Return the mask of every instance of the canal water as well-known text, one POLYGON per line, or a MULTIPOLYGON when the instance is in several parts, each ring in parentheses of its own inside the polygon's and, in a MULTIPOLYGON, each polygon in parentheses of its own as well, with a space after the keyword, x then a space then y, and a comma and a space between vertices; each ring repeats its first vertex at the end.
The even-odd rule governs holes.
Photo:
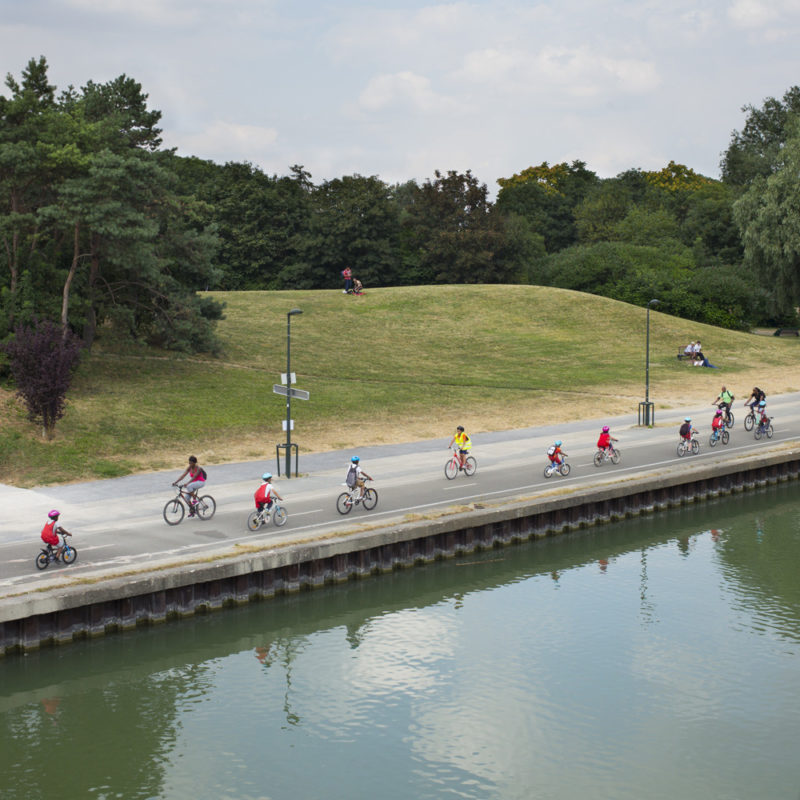
POLYGON ((800 513, 797 486, 791 485, 559 537, 496 550, 152 628, 0 660, 0 796, 6 800, 49 798, 208 798, 299 800, 310 798, 521 798, 631 798, 792 798, 800 797, 800 513))

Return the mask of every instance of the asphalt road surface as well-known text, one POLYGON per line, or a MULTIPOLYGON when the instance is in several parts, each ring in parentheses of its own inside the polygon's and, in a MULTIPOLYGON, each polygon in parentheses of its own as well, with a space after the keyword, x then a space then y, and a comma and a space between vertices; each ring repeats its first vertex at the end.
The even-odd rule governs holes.
POLYGON ((687 464, 732 458, 800 441, 800 393, 769 397, 769 412, 774 424, 774 438, 757 440, 742 427, 746 410, 738 399, 734 407, 736 420, 728 446, 708 447, 713 406, 656 412, 655 428, 638 428, 635 414, 613 419, 598 419, 471 436, 478 467, 474 476, 446 480, 444 472, 451 432, 437 440, 300 456, 301 478, 278 478, 273 443, 267 446, 264 461, 208 466, 209 480, 203 493, 211 494, 217 501, 216 515, 209 521, 185 518, 178 526, 167 526, 161 512, 175 492, 171 485, 185 467, 177 463, 175 470, 79 484, 24 490, 0 484, 0 595, 43 587, 56 576, 88 576, 163 563, 178 563, 182 557, 213 556, 214 550, 230 550, 234 544, 270 544, 310 538, 366 523, 397 522, 409 515, 430 513, 475 502, 494 502, 532 496, 564 486, 583 486, 600 484, 654 471, 686 468, 687 464), (59 508, 63 526, 74 534, 71 541, 80 555, 72 566, 53 564, 41 572, 33 564, 40 547, 39 533, 51 508, 59 508), (280 530, 268 525, 252 533, 245 525, 262 472, 276 473, 275 487, 283 497, 289 520, 280 530), (350 458, 357 453, 379 496, 378 506, 370 512, 357 505, 346 517, 335 510, 350 458), (619 464, 592 465, 601 425, 609 424, 622 456, 619 464), (543 478, 547 447, 559 437, 572 469, 570 476, 543 478), (678 425, 688 413, 699 432, 700 454, 677 458, 678 425))

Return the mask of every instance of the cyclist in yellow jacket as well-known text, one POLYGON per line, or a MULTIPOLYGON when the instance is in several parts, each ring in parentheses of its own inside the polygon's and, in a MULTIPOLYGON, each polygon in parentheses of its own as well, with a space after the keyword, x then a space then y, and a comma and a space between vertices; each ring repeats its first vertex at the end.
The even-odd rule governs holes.
POLYGON ((463 426, 457 426, 455 435, 449 444, 448 448, 452 447, 454 444, 457 445, 460 466, 459 469, 463 470, 465 465, 465 457, 469 454, 472 445, 470 437, 466 434, 463 426))

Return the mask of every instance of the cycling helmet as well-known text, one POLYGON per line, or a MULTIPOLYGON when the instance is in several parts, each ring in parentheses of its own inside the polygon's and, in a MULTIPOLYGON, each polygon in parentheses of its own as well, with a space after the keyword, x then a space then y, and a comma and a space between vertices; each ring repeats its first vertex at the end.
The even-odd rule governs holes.
POLYGON ((691 417, 686 416, 684 421, 688 423, 689 422, 691 422, 691 417))
POLYGON ((267 472, 262 475, 262 480, 265 481, 269 481, 272 477, 272 473, 267 472))
POLYGON ((56 519, 60 516, 60 512, 59 511, 54 509, 49 512, 48 517, 51 519, 56 519))
POLYGON ((360 460, 361 459, 357 456, 353 456, 351 459, 351 462, 354 463, 358 463, 360 460))
POLYGON ((764 407, 766 406, 766 402, 765 400, 761 400, 759 403, 759 407, 764 407))
POLYGON ((464 427, 459 425, 456 429, 457 431, 464 432, 464 427))
POLYGON ((722 414, 722 410, 720 409, 718 409, 715 414, 715 416, 721 416, 722 414))
POLYGON ((560 446, 562 445, 562 441, 560 440, 556 440, 555 442, 555 446, 560 446))
POLYGON ((607 426, 603 426, 602 431, 604 433, 608 433, 610 430, 609 426, 605 425, 607 426))

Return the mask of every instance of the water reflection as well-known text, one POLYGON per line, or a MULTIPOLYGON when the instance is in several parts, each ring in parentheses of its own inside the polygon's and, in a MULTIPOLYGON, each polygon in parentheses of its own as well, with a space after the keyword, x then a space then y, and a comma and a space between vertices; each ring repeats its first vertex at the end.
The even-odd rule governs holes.
POLYGON ((743 787, 758 787, 760 797, 778 796, 797 776, 791 751, 800 729, 795 653, 800 629, 800 592, 793 574, 800 546, 793 491, 771 491, 491 552, 199 618, 0 662, 4 695, 0 700, 0 762, 5 797, 437 797, 669 797, 748 796, 743 787), (81 770, 57 768, 79 758, 81 770), (353 756, 369 770, 353 770, 353 756))

